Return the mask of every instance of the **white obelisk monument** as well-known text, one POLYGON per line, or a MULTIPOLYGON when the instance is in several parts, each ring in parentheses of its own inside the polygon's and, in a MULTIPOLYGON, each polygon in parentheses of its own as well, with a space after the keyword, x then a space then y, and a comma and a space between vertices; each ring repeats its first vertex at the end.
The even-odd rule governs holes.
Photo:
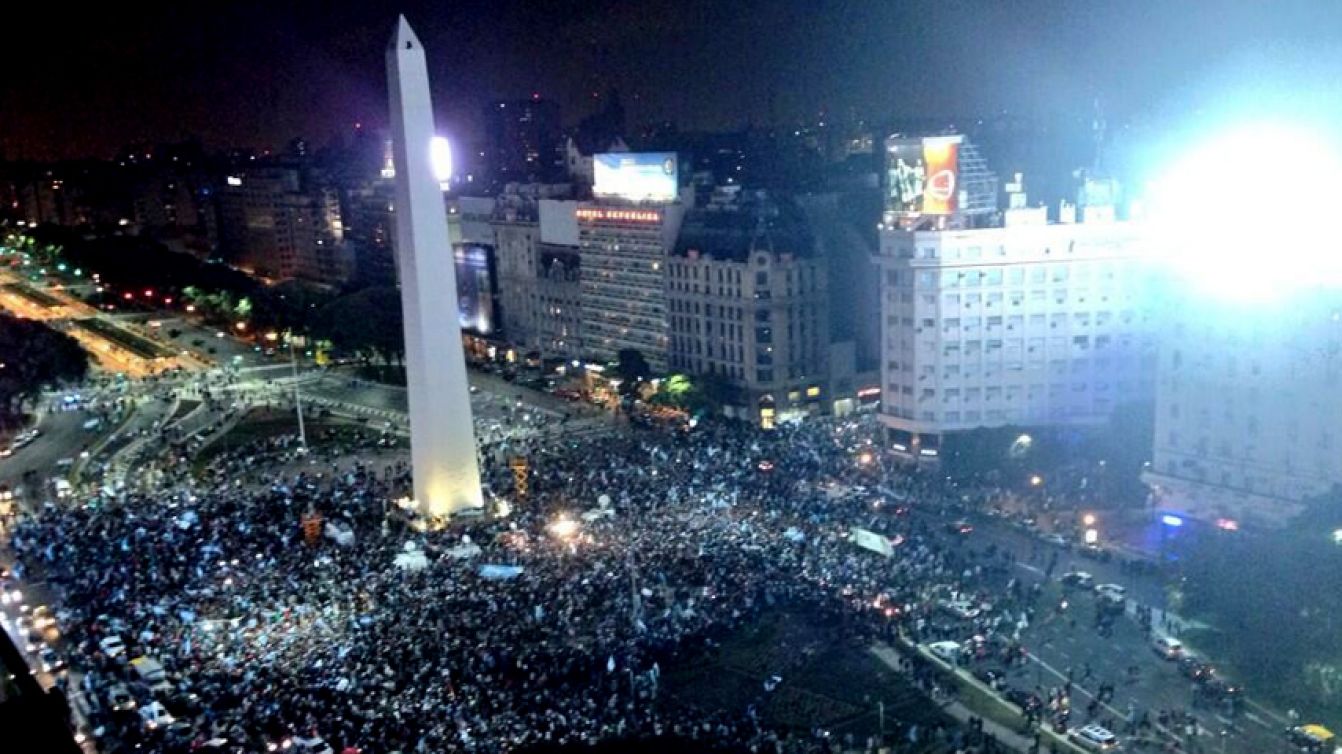
POLYGON ((458 321, 458 304, 453 251, 450 247, 444 199, 429 157, 435 130, 424 49, 402 15, 387 52, 387 60, 395 175, 396 250, 404 318, 405 358, 410 415, 414 494, 420 513, 439 517, 483 504, 463 346, 458 321))

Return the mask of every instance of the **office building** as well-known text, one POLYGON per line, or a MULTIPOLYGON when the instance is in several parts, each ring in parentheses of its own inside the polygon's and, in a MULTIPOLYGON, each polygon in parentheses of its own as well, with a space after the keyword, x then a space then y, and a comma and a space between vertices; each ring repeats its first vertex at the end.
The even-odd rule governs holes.
POLYGON ((217 193, 219 220, 219 254, 228 262, 263 277, 278 279, 299 279, 320 284, 338 285, 349 279, 354 270, 352 253, 344 241, 344 229, 337 193, 296 167, 267 166, 235 172, 227 176, 217 193))
POLYGON ((1269 301, 1228 300, 1185 290, 1179 306, 1171 307, 1163 334, 1158 374, 1153 462, 1148 477, 1161 507, 1201 519, 1278 525, 1300 511, 1302 501, 1342 484, 1342 405, 1337 388, 1342 378, 1342 295, 1320 289, 1295 291, 1269 301))
POLYGON ((720 378, 735 388, 728 412, 771 429, 777 422, 826 413, 829 339, 827 269, 797 208, 776 202, 762 192, 741 193, 739 185, 718 190, 706 206, 688 211, 666 270, 666 303, 669 326, 668 369, 720 378))

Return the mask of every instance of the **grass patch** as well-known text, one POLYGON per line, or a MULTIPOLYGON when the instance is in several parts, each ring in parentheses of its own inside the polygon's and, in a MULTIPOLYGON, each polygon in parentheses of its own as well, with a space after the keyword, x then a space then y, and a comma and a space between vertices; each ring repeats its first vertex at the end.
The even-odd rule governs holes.
POLYGON ((183 418, 201 405, 201 401, 190 399, 181 399, 178 403, 172 414, 164 421, 164 426, 170 425, 183 418))
MULTIPOLYGON (((193 469, 198 473, 216 457, 231 450, 261 441, 298 433, 297 416, 291 411, 280 411, 255 407, 242 417, 237 424, 199 450, 193 462, 193 469)), ((373 432, 353 421, 331 417, 310 417, 305 415, 304 424, 309 446, 318 447, 328 442, 350 437, 355 433, 373 432)))

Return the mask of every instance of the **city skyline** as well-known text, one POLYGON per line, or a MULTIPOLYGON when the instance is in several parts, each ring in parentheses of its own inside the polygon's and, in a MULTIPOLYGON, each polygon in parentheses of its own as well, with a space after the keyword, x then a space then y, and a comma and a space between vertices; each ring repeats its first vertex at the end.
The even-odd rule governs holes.
MULTIPOLYGON (((971 115, 1002 111, 1044 118, 1065 112, 1087 117, 1097 99, 1113 117, 1167 117, 1225 105, 1219 85, 1249 70, 1257 84, 1284 77, 1325 81, 1339 63, 1336 51, 1322 44, 1325 30, 1337 27, 1337 10, 1317 3, 1163 5, 1146 3, 1085 8, 1032 0, 1007 7, 980 3, 873 5, 854 3, 737 5, 703 2, 671 4, 658 1, 634 5, 597 3, 539 5, 463 2, 447 8, 410 2, 403 8, 438 53, 428 64, 436 81, 442 127, 464 139, 479 138, 481 108, 490 100, 541 96, 559 102, 567 125, 600 107, 599 99, 611 86, 621 91, 632 125, 670 120, 687 129, 717 130, 855 116, 868 118, 971 115), (447 69, 469 74, 448 81, 447 69)), ((320 6, 298 3, 277 9, 239 2, 220 10, 171 9, 139 16, 99 11, 59 22, 68 44, 60 54, 46 50, 44 34, 18 35, 12 57, 24 71, 0 84, 0 152, 10 158, 47 159, 110 155, 123 144, 169 142, 193 135, 218 146, 278 146, 297 134, 321 144, 359 124, 385 129, 384 91, 371 50, 392 26, 395 12, 349 3, 320 6)), ((16 13, 14 28, 42 28, 54 22, 47 10, 28 7, 16 13)))

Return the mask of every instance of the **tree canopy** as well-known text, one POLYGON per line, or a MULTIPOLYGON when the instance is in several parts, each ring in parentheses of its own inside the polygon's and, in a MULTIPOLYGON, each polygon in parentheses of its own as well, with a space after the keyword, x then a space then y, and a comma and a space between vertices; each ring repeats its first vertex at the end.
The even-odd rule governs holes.
POLYGON ((0 314, 0 425, 11 426, 20 418, 24 404, 38 396, 44 388, 60 383, 80 380, 87 374, 89 357, 75 339, 35 321, 0 314))
MULTIPOLYGON (((400 362, 404 356, 403 319, 399 292, 394 286, 367 288, 333 300, 320 309, 314 322, 315 333, 332 341, 338 348, 355 353, 366 359, 377 359, 388 365, 400 362)), ((455 321, 443 325, 456 328, 455 321)))

